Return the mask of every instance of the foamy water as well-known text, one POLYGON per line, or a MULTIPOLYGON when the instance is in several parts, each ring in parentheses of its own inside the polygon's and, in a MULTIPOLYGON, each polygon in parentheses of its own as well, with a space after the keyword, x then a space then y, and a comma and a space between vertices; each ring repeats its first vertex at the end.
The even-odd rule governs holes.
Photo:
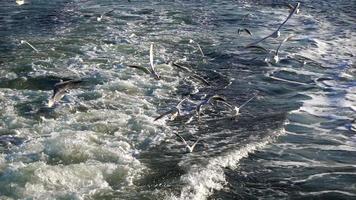
POLYGON ((246 50, 244 46, 271 33, 288 14, 288 7, 244 1, 192 2, 64 1, 43 2, 38 0, 29 0, 20 6, 13 2, 2 2, 0 13, 0 199, 229 199, 328 198, 351 199, 356 196, 355 157, 356 148, 355 129, 356 107, 355 56, 354 12, 346 2, 301 2, 301 13, 294 15, 281 31, 282 35, 279 39, 270 38, 259 45, 273 51, 285 36, 293 34, 294 38, 280 47, 280 63, 266 62, 271 56, 257 50, 246 50), (200 121, 194 116, 195 108, 203 99, 214 94, 223 95, 230 104, 239 105, 257 93, 257 97, 243 108, 239 117, 232 120, 226 107, 219 105, 204 110, 200 121), (83 79, 81 87, 72 90, 53 108, 46 108, 54 83, 70 79, 83 79), (127 67, 131 64, 149 66, 149 47, 154 42, 154 62, 162 79, 158 81, 142 71, 127 67), (164 119, 153 121, 156 117, 167 111, 185 97, 190 97, 182 106, 182 116, 171 122, 164 119), (205 85, 167 62, 178 61, 208 81, 210 86, 205 85), (172 133, 179 133, 191 144, 200 139, 193 153, 187 153, 184 144, 172 133), (254 35, 237 34, 238 28, 248 28, 254 35), (21 42, 25 40, 38 49, 38 53, 21 42), (111 9, 115 10, 97 21, 97 17, 111 9), (200 51, 191 39, 199 43, 205 56, 200 51))

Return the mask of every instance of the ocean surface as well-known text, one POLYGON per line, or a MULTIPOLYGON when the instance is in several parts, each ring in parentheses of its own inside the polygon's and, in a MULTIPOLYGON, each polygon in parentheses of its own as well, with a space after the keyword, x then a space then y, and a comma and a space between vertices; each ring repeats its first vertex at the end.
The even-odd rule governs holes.
POLYGON ((0 199, 49 199, 71 200, 76 199, 190 199, 356 199, 356 5, 354 0, 300 1, 300 12, 293 15, 281 30, 281 37, 269 38, 258 44, 269 52, 259 48, 244 48, 249 44, 272 33, 286 19, 290 11, 286 4, 296 5, 296 1, 188 1, 44 0, 25 0, 23 5, 16 4, 15 0, 2 0, 0 4, 0 199), (196 106, 211 95, 221 95, 230 104, 238 106, 255 95, 253 100, 240 110, 240 116, 232 117, 229 108, 219 103, 204 108, 199 119, 195 113, 196 106), (71 79, 79 79, 84 81, 78 88, 71 89, 52 109, 47 106, 54 84, 71 79), (154 62, 162 80, 157 80, 142 71, 127 66, 138 65, 149 67, 149 50, 154 43, 154 62), (153 121, 161 114, 171 109, 183 98, 188 98, 182 105, 182 114, 172 121, 167 118, 153 121), (209 86, 193 77, 190 73, 171 65, 170 61, 181 64, 206 80, 209 86), (190 145, 199 140, 193 152, 189 153, 175 133, 181 134, 190 145), (284 43, 279 50, 279 62, 272 62, 274 52, 282 40, 292 35, 292 39, 284 43), (249 29, 253 36, 238 30, 249 29), (31 43, 38 52, 24 42, 31 43))

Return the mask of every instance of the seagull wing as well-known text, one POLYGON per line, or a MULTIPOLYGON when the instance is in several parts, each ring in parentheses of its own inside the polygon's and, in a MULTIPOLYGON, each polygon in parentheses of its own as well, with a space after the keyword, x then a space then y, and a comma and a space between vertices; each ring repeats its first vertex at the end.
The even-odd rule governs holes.
POLYGON ((172 65, 178 68, 179 69, 189 72, 191 72, 191 69, 190 69, 186 67, 173 62, 172 65))
POLYGON ((113 9, 103 14, 102 16, 112 13, 115 9, 113 9))
POLYGON ((187 100, 189 98, 185 98, 181 100, 176 106, 176 108, 179 108, 183 102, 187 100))
POLYGON ((243 107, 257 96, 258 95, 254 95, 254 96, 245 102, 240 106, 239 105, 239 109, 241 109, 243 107))
POLYGON ((294 6, 292 6, 292 5, 288 3, 288 4, 285 5, 291 10, 295 9, 294 8, 294 6))
POLYGON ((209 102, 212 100, 225 102, 227 100, 225 98, 218 95, 215 95, 209 98, 209 102))
POLYGON ((250 45, 245 47, 246 48, 252 48, 259 49, 267 53, 268 53, 268 50, 265 48, 261 46, 255 45, 250 45))
POLYGON ((226 105, 229 109, 233 109, 233 106, 230 104, 224 101, 219 101, 223 104, 226 105))
POLYGON ((251 31, 246 28, 245 28, 241 30, 244 31, 251 36, 252 36, 252 33, 250 32, 251 31))
POLYGON ((226 99, 220 96, 216 95, 215 95, 209 99, 209 102, 212 100, 219 102, 220 102, 226 106, 230 109, 233 109, 233 106, 230 104, 226 102, 226 99))
POLYGON ((263 41, 272 36, 275 32, 273 32, 273 33, 255 42, 249 44, 245 47, 254 46, 259 43, 263 41))
POLYGON ((202 110, 202 107, 210 102, 207 100, 205 100, 199 104, 196 108, 196 112, 198 116, 198 118, 200 118, 200 114, 202 110))
POLYGON ((147 74, 151 74, 150 70, 147 68, 142 66, 134 65, 128 65, 128 67, 129 67, 141 70, 145 72, 147 74))
POLYGON ((299 1, 296 6, 293 7, 293 9, 285 20, 286 21, 281 22, 283 23, 281 24, 280 25, 276 31, 279 31, 284 24, 289 20, 299 7, 300 5, 299 1))
POLYGON ((200 141, 200 138, 198 138, 191 147, 192 152, 198 142, 200 141))
POLYGON ((194 75, 191 75, 191 77, 196 79, 200 81, 206 85, 209 86, 211 85, 209 82, 202 77, 196 74, 192 74, 194 75))
POLYGON ((203 58, 205 56, 201 47, 199 44, 200 43, 196 43, 200 52, 203 58))
POLYGON ((150 48, 150 64, 152 72, 156 71, 155 70, 154 68, 154 64, 153 60, 154 59, 153 56, 154 58, 153 46, 154 46, 152 42, 150 48))
POLYGON ((52 98, 50 98, 54 101, 52 102, 56 102, 60 100, 61 100, 67 91, 68 90, 66 90, 62 88, 57 90, 55 89, 54 89, 52 98))
POLYGON ((186 141, 182 136, 177 133, 173 133, 182 140, 185 145, 188 145, 186 141))
POLYGON ((35 53, 39 53, 39 50, 34 47, 33 45, 28 42, 24 40, 21 41, 25 43, 28 45, 34 50, 37 52, 35 53))
POLYGON ((54 89, 55 91, 63 89, 65 90, 77 87, 77 86, 84 81, 81 80, 67 80, 69 81, 64 81, 57 83, 54 85, 54 89))
POLYGON ((287 41, 292 40, 290 39, 294 36, 292 35, 287 37, 282 41, 281 41, 277 49, 276 50, 275 55, 278 55, 279 49, 281 48, 282 44, 286 42, 287 41))
POLYGON ((155 118, 154 121, 156 121, 162 118, 167 115, 172 114, 175 110, 176 109, 172 109, 168 111, 155 118))
POLYGON ((84 82, 81 80, 71 80, 67 81, 63 81, 55 84, 53 90, 53 94, 51 98, 53 102, 59 101, 65 94, 68 90, 77 87, 80 83, 84 82))

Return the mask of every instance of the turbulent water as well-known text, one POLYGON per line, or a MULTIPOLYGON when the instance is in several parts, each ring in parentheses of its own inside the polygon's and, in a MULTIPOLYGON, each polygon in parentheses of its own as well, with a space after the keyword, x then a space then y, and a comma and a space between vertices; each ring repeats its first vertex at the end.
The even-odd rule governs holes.
POLYGON ((356 199, 356 68, 355 64, 356 34, 356 14, 354 1, 301 1, 300 13, 294 15, 282 28, 280 38, 269 38, 258 45, 272 51, 267 53, 260 49, 245 48, 246 45, 273 32, 290 12, 285 1, 146 1, 25 0, 25 4, 18 5, 13 1, 0 1, 0 199, 291 199, 356 199), (206 98, 215 94, 225 97, 229 103, 238 106, 256 94, 255 99, 242 108, 238 117, 232 118, 229 109, 221 104, 204 108, 200 118, 195 117, 195 107, 206 98), (46 107, 55 83, 71 79, 81 79, 84 83, 78 88, 70 90, 53 108, 46 107), (157 80, 142 71, 128 67, 128 65, 140 65, 149 67, 149 50, 154 43, 154 62, 162 80, 157 80), (166 118, 154 121, 156 117, 172 108, 183 98, 189 99, 182 104, 182 115, 171 121, 166 118), (209 82, 209 86, 170 64, 169 60, 180 63, 209 82), (289 35, 295 36, 283 45, 279 51, 280 62, 274 63, 270 58, 281 41, 289 35), (188 153, 184 144, 174 133, 179 133, 191 144, 200 139, 192 153, 188 153), (250 29, 252 36, 237 31, 244 28, 250 29), (36 48, 37 52, 21 40, 27 41, 36 48), (96 19, 114 8, 100 20, 96 19), (198 43, 204 55, 199 51, 198 43))

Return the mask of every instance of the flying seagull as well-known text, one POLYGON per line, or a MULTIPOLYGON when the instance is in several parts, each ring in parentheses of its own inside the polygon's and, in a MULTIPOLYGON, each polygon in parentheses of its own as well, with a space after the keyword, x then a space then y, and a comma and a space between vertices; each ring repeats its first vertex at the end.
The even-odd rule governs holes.
POLYGON ((97 21, 100 22, 105 15, 109 14, 115 10, 116 9, 113 9, 100 15, 100 17, 97 17, 97 21))
POLYGON ((52 107, 56 102, 60 101, 67 92, 71 89, 78 87, 79 84, 83 82, 84 81, 78 80, 70 80, 66 81, 62 81, 54 85, 53 94, 51 98, 49 99, 48 103, 48 107, 52 107))
POLYGON ((175 107, 164 113, 154 119, 154 121, 156 121, 162 118, 167 115, 171 115, 170 118, 171 121, 175 119, 177 116, 181 115, 181 111, 180 108, 182 103, 186 100, 188 99, 186 98, 185 98, 179 102, 175 107))
POLYGON ((29 46, 38 53, 39 53, 39 50, 38 50, 32 45, 28 42, 24 40, 21 40, 20 43, 23 44, 27 44, 29 46))
POLYGON ((243 107, 257 96, 258 95, 255 95, 241 105, 239 107, 235 106, 233 107, 232 111, 232 115, 234 116, 238 116, 240 113, 240 109, 243 107))
POLYGON ((128 67, 129 67, 141 70, 148 74, 149 74, 153 75, 155 79, 160 80, 160 75, 156 72, 155 67, 153 60, 153 43, 151 43, 150 50, 150 68, 145 67, 136 65, 128 65, 128 67))
POLYGON ((191 39, 190 38, 189 43, 194 44, 192 43, 196 44, 203 58, 205 56, 202 49, 201 50, 201 45, 200 47, 199 43, 195 42, 195 41, 191 39))
POLYGON ((288 41, 290 41, 293 36, 294 35, 292 35, 287 37, 283 40, 282 40, 277 48, 273 57, 274 58, 272 58, 275 63, 278 63, 279 61, 279 57, 278 55, 280 47, 281 49, 282 44, 288 41))
POLYGON ((193 144, 193 145, 190 146, 182 136, 177 133, 174 133, 175 135, 181 139, 186 146, 186 148, 190 151, 188 152, 192 153, 196 145, 200 140, 200 138, 196 140, 193 144))
POLYGON ((211 97, 202 101, 196 108, 196 112, 198 116, 198 119, 200 119, 200 115, 202 111, 203 107, 204 106, 209 105, 213 105, 211 104, 215 101, 216 102, 221 102, 226 105, 230 108, 232 108, 232 106, 226 102, 226 99, 220 96, 216 95, 215 95, 211 97))
POLYGON ((267 36, 259 40, 248 45, 247 44, 247 48, 249 46, 255 45, 265 40, 270 37, 274 38, 278 38, 280 35, 280 30, 287 21, 291 18, 294 13, 296 13, 297 10, 299 10, 300 3, 298 2, 293 8, 293 9, 288 16, 279 26, 274 32, 267 36))

